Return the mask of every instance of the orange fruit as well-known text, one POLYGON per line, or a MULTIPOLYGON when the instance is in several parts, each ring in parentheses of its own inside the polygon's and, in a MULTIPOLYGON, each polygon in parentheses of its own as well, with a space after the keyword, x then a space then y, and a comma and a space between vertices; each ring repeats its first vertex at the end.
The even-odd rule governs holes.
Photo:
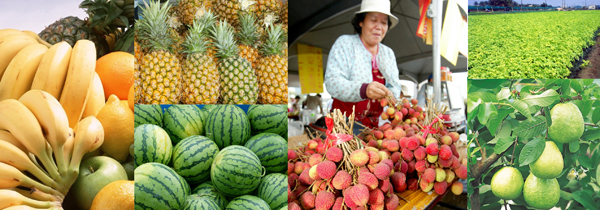
POLYGON ((128 99, 128 104, 132 111, 134 111, 135 98, 134 93, 134 87, 132 84, 129 90, 128 99))
POLYGON ((106 155, 111 157, 120 162, 125 162, 129 153, 129 148, 132 143, 133 145, 134 135, 134 113, 130 108, 126 100, 121 101, 116 95, 110 95, 108 100, 105 105, 98 113, 96 117, 100 121, 103 126, 105 133, 104 143, 101 145, 100 149, 105 152, 106 155))
POLYGON ((119 99, 126 100, 128 97, 128 89, 134 82, 134 57, 131 53, 117 51, 107 54, 97 60, 96 65, 96 71, 101 79, 104 90, 104 94, 107 100, 110 95, 115 94, 119 99))
POLYGON ((91 210, 134 210, 134 181, 120 180, 111 183, 102 188, 95 197, 92 203, 91 210))

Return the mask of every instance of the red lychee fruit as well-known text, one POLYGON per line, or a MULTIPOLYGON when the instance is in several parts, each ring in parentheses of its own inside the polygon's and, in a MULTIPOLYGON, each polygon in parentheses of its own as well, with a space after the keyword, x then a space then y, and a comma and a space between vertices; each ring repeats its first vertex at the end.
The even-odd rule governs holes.
POLYGON ((317 193, 321 191, 325 191, 327 186, 327 182, 324 180, 316 180, 313 184, 312 189, 312 193, 316 195, 317 193))
POLYGON ((391 177, 391 182, 394 187, 394 190, 398 192, 399 192, 403 191, 402 186, 403 184, 404 186, 404 190, 406 186, 406 175, 400 172, 395 172, 391 177))
POLYGON ((454 157, 453 159, 452 157, 452 163, 451 167, 452 169, 456 169, 460 167, 461 164, 458 158, 454 157))
POLYGON ((439 195, 443 195, 447 188, 447 183, 444 181, 440 182, 435 182, 434 185, 434 191, 439 195))
POLYGON ((378 180, 375 175, 369 172, 362 172, 364 173, 360 173, 358 179, 358 183, 363 184, 369 188, 371 190, 372 190, 378 187, 378 180))
POLYGON ((388 140, 388 143, 386 148, 391 152, 395 152, 399 150, 399 144, 397 140, 388 140))
POLYGON ((360 170, 358 172, 359 176, 361 173, 368 172, 370 173, 370 170, 366 167, 362 167, 358 169, 360 170))
POLYGON ((401 148, 407 148, 407 144, 409 140, 409 138, 407 137, 403 137, 399 140, 399 144, 401 148))
POLYGON ((314 166, 310 168, 309 171, 309 177, 314 180, 318 180, 322 178, 318 175, 317 170, 317 166, 314 166))
POLYGON ((343 190, 350 186, 352 179, 351 175, 346 171, 345 170, 341 170, 339 171, 338 171, 332 181, 332 185, 333 185, 335 189, 339 190, 343 190))
POLYGON ((401 173, 407 174, 408 168, 408 163, 404 161, 400 161, 400 165, 401 163, 399 170, 396 170, 401 172, 403 172, 401 173))
POLYGON ((309 140, 309 141, 307 145, 309 149, 314 150, 317 148, 318 144, 318 142, 314 140, 309 140))
POLYGON ((350 196, 351 193, 352 195, 352 190, 353 186, 349 186, 346 190, 343 191, 344 202, 346 206, 352 209, 357 208, 358 205, 356 204, 350 196))
POLYGON ((407 173, 409 174, 414 172, 415 171, 415 167, 416 161, 413 160, 413 161, 408 162, 408 166, 407 173))
POLYGON ((417 178, 410 178, 412 179, 408 179, 407 183, 409 191, 410 190, 415 191, 419 189, 418 180, 417 178))
POLYGON ((387 164, 390 168, 393 168, 394 164, 392 160, 390 159, 384 159, 380 162, 383 163, 387 164))
POLYGON ((407 103, 403 103, 403 107, 407 109, 411 108, 411 107, 410 103, 406 102, 407 103))
POLYGON ((302 209, 297 203, 293 202, 289 202, 288 206, 288 210, 302 210, 302 209))
POLYGON ((440 165, 445 168, 447 168, 451 167, 453 162, 452 163, 453 159, 451 158, 447 160, 441 159, 439 161, 440 165))
POLYGON ((297 174, 293 173, 289 175, 288 176, 288 184, 291 186, 296 186, 296 183, 299 177, 297 174))
POLYGON ((315 207, 315 197, 313 193, 311 192, 304 192, 300 197, 301 204, 304 209, 311 209, 315 207))
POLYGON ((457 132, 451 132, 448 134, 452 139, 453 143, 454 143, 459 140, 460 136, 457 132))
MULTIPOLYGON (((412 129, 410 128, 406 130, 407 136, 411 137, 415 135, 415 131, 412 129)), ((410 120, 407 119, 407 122, 408 120, 410 124, 410 120)))
POLYGON ((387 179, 379 181, 379 188, 382 192, 387 193, 390 189, 392 186, 392 185, 389 179, 387 179))
POLYGON ((433 163, 434 163, 438 160, 438 156, 427 155, 427 158, 428 162, 433 163))
POLYGON ((333 177, 335 175, 336 171, 336 165, 334 162, 327 160, 322 162, 317 165, 317 172, 320 178, 321 177, 323 179, 329 179, 333 177))
POLYGON ((458 178, 462 179, 466 179, 467 177, 467 167, 464 165, 460 165, 460 167, 456 169, 454 169, 455 174, 458 178))
POLYGON ((315 154, 311 155, 308 162, 311 167, 318 164, 323 160, 323 156, 320 154, 315 154))
POLYGON ((401 158, 401 153, 396 151, 397 152, 393 152, 391 156, 390 155, 390 159, 393 161, 391 162, 397 163, 401 158))
POLYGON ((439 151, 439 147, 437 143, 432 143, 428 145, 427 145, 426 149, 426 153, 433 156, 437 156, 439 151))
POLYGON ((408 109, 407 108, 403 108, 400 110, 404 117, 405 116, 408 114, 408 109))
POLYGON ((425 146, 426 144, 426 142, 425 137, 424 139, 422 135, 414 135, 413 137, 418 139, 421 146, 425 146))
POLYGON ((416 105, 418 102, 418 100, 413 98, 411 101, 412 105, 416 105))
POLYGON ((423 192, 427 192, 431 191, 431 188, 432 190, 434 184, 432 183, 427 182, 423 179, 421 179, 419 184, 421 189, 423 192))
POLYGON ((456 195, 461 195, 463 191, 463 187, 464 187, 462 183, 460 182, 454 182, 451 187, 451 191, 456 195))
POLYGON ((386 130, 384 133, 384 138, 387 139, 394 139, 394 131, 390 129, 391 130, 386 130))
POLYGON ((436 172, 436 176, 435 178, 437 182, 440 182, 445 181, 446 177, 446 175, 445 171, 441 168, 436 168, 435 171, 436 172))
POLYGON ((383 193, 380 189, 376 189, 371 191, 370 190, 369 201, 368 199, 368 204, 372 205, 375 204, 381 204, 385 201, 384 200, 385 197, 383 193))
POLYGON ((433 183, 435 181, 436 175, 435 170, 430 168, 428 168, 423 172, 423 176, 422 179, 429 183, 433 183))
POLYGON ((367 164, 371 165, 379 162, 380 161, 380 157, 379 153, 372 151, 368 151, 369 157, 369 163, 367 164))
POLYGON ((418 139, 414 137, 410 137, 407 143, 406 144, 407 148, 412 151, 418 148, 420 144, 419 140, 418 139))
POLYGON ((388 120, 389 119, 389 115, 385 112, 382 112, 380 116, 382 120, 388 120))
POLYGON ((383 151, 378 151, 378 153, 380 157, 380 161, 382 160, 389 159, 391 154, 390 155, 389 151, 385 150, 383 151))
POLYGON ((415 166, 415 170, 420 173, 423 173, 428 167, 427 161, 424 160, 420 160, 416 162, 415 166))
POLYGON ((295 165, 294 169, 294 173, 298 174, 302 173, 302 172, 304 169, 304 163, 302 162, 296 162, 295 165))
POLYGON ((391 170, 391 169, 387 164, 383 163, 380 163, 376 165, 374 170, 374 174, 378 179, 382 180, 388 178, 390 174, 391 170))
POLYGON ((398 207, 399 203, 399 199, 396 194, 392 194, 391 196, 385 199, 385 203, 386 209, 393 210, 394 210, 398 207))
POLYGON ((295 166, 295 164, 290 162, 288 162, 288 169, 287 173, 288 175, 294 172, 295 166))
POLYGON ((422 160, 426 158, 426 153, 427 155, 425 147, 421 146, 418 147, 418 148, 414 150, 414 156, 416 160, 422 160))
POLYGON ((297 153, 293 150, 288 150, 288 160, 293 160, 297 158, 298 157, 297 153))
POLYGON ((351 191, 349 194, 354 203, 359 206, 364 206, 368 203, 369 197, 369 188, 363 184, 357 184, 350 189, 351 191))
POLYGON ((406 148, 403 148, 402 151, 402 156, 405 161, 410 161, 412 160, 414 156, 413 157, 413 152, 410 150, 406 148))
POLYGON ((335 198, 333 194, 333 193, 326 191, 320 191, 317 195, 315 199, 315 206, 317 210, 327 210, 331 208, 334 204, 335 202, 335 198))
POLYGON ((326 153, 326 158, 331 161, 336 162, 336 163, 342 160, 343 158, 343 153, 341 149, 339 147, 335 146, 330 148, 329 148, 326 153))
POLYGON ((377 139, 383 139, 384 135, 382 131, 378 130, 377 130, 373 132, 374 137, 377 139))
POLYGON ((360 150, 355 150, 355 151, 351 153, 350 158, 351 162, 358 167, 363 166, 369 162, 369 156, 367 151, 363 149, 358 149, 360 150))
POLYGON ((376 141, 378 140, 369 140, 367 145, 373 147, 378 148, 379 146, 378 142, 376 141))
POLYGON ((446 145, 442 145, 440 149, 439 154, 440 159, 447 160, 449 160, 453 155, 450 146, 446 145))
POLYGON ((316 152, 320 154, 325 154, 327 147, 325 144, 321 143, 319 143, 316 149, 316 152))
POLYGON ((304 170, 300 175, 298 179, 299 180, 301 184, 306 185, 310 185, 315 181, 309 175, 309 170, 304 170))
POLYGON ((447 145, 451 145, 453 142, 451 137, 447 135, 443 136, 442 136, 440 140, 443 143, 441 144, 447 145))
POLYGON ((384 124, 377 129, 381 131, 382 131, 382 132, 387 130, 392 129, 391 124, 387 123, 384 124))
POLYGON ((451 151, 452 149, 452 153, 455 157, 459 158, 457 157, 460 157, 458 152, 456 148, 456 146, 457 145, 453 144, 451 146, 450 144, 451 151))
POLYGON ((445 168, 446 177, 445 181, 448 183, 452 183, 453 182, 455 178, 455 174, 452 170, 446 169, 445 168))

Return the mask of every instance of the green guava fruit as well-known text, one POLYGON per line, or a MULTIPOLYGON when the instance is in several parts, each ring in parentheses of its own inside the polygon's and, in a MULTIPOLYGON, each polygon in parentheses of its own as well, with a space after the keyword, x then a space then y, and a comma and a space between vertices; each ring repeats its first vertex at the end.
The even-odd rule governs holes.
POLYGON ((542 179, 537 177, 533 174, 530 174, 527 178, 523 187, 523 192, 524 198, 527 204, 532 207, 544 209, 548 209, 551 208, 557 204, 560 198, 560 187, 556 178, 550 179, 542 179))
POLYGON ((505 166, 496 172, 493 176, 491 180, 491 188, 493 193, 496 197, 504 199, 509 200, 515 199, 521 195, 522 190, 524 182, 522 174, 515 168, 509 166, 505 166))
POLYGON ((555 105, 550 112, 552 121, 551 125, 548 129, 549 138, 558 143, 568 143, 574 141, 579 140, 582 135, 584 131, 584 122, 583 117, 580 111, 576 105, 571 103, 564 103, 555 105))
POLYGON ((557 178, 561 173, 564 167, 564 163, 562 155, 555 143, 552 141, 545 141, 545 148, 540 157, 535 161, 529 165, 531 171, 535 176, 539 178, 546 179, 557 178))

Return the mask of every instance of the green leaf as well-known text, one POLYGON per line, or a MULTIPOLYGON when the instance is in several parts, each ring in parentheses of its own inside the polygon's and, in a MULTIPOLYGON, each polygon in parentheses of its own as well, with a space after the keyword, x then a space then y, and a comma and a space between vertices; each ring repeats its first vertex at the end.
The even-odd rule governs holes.
POLYGON ((480 150, 481 150, 481 147, 477 147, 475 148, 474 148, 470 155, 470 156, 474 156, 474 154, 480 150))
POLYGON ((563 80, 561 86, 562 87, 561 90, 562 95, 569 96, 570 94, 570 80, 563 80))
POLYGON ((581 79, 586 87, 587 86, 588 86, 593 83, 594 80, 592 79, 581 79))
POLYGON ((591 128, 585 131, 584 132, 581 138, 582 140, 589 141, 595 140, 600 138, 600 129, 598 129, 594 128, 594 129, 591 128))
POLYGON ((508 137, 503 137, 505 138, 502 138, 497 142, 495 146, 494 151, 496 154, 500 154, 505 151, 511 146, 514 141, 512 138, 508 137))
POLYGON ((572 200, 573 198, 572 194, 568 192, 564 191, 561 190, 560 193, 560 197, 566 200, 572 200))
POLYGON ((524 102, 520 100, 514 100, 511 104, 510 102, 511 107, 515 108, 518 111, 525 116, 530 119, 531 117, 531 115, 528 109, 528 105, 524 102))
POLYGON ((574 79, 570 80, 571 82, 570 87, 578 93, 579 93, 583 92, 583 88, 579 80, 574 79))
POLYGON ((468 80, 472 86, 479 87, 485 89, 492 89, 497 87, 509 80, 502 80, 498 79, 492 80, 488 79, 484 80, 478 80, 474 79, 472 80, 470 79, 468 80))
POLYGON ((497 128, 499 128, 500 122, 501 124, 509 113, 514 112, 514 109, 499 109, 498 111, 497 109, 497 114, 490 117, 489 121, 487 126, 490 131, 493 135, 497 135, 496 132, 497 128))
POLYGON ((592 121, 594 124, 598 124, 600 121, 600 108, 595 108, 593 112, 592 113, 592 121))
POLYGON ((481 99, 483 103, 484 102, 498 102, 498 101, 497 97, 493 94, 492 93, 484 92, 478 91, 480 92, 475 92, 468 94, 468 98, 472 100, 473 101, 477 101, 477 99, 481 99))
POLYGON ((541 155, 545 147, 545 142, 543 138, 535 138, 524 146, 520 153, 519 160, 519 167, 521 167, 529 164, 533 162, 538 159, 541 155))
POLYGON ((594 202, 594 200, 590 194, 589 194, 584 191, 577 191, 572 193, 573 199, 583 205, 585 208, 590 209, 600 209, 600 205, 599 207, 598 204, 594 202))
POLYGON ((479 99, 475 102, 470 99, 467 99, 467 107, 468 119, 466 120, 470 121, 473 120, 476 115, 477 117, 478 109, 479 111, 478 107, 481 103, 481 100, 479 99))
POLYGON ((505 87, 500 90, 500 91, 497 95, 497 100, 500 101, 506 99, 508 99, 511 95, 511 93, 508 87, 505 87))
POLYGON ((546 91, 539 95, 531 95, 527 97, 522 100, 531 106, 534 105, 545 106, 549 106, 555 102, 555 101, 560 100, 560 98, 555 90, 549 89, 551 90, 546 90, 546 91))
POLYGON ((546 119, 544 116, 538 115, 531 120, 527 120, 522 122, 519 125, 514 131, 514 135, 524 138, 530 138, 539 135, 543 133, 543 131, 547 129, 546 123, 546 119))
POLYGON ((572 141, 574 142, 570 142, 569 145, 569 151, 572 153, 574 153, 578 151, 580 147, 579 141, 572 141))
POLYGON ((600 164, 599 164, 596 169, 596 182, 600 183, 600 164))
POLYGON ((498 142, 500 138, 510 137, 511 134, 514 127, 508 120, 504 120, 502 124, 499 131, 498 129, 497 132, 495 136, 492 140, 487 143, 489 144, 494 144, 498 142))
POLYGON ((560 86, 560 83, 556 83, 562 80, 556 79, 546 79, 545 82, 546 82, 544 86, 544 88, 549 89, 549 87, 559 84, 560 86))
POLYGON ((591 111, 592 105, 595 100, 583 100, 583 107, 580 111, 582 112, 582 117, 583 115, 585 119, 586 115, 587 117, 590 111, 591 111))
POLYGON ((580 164, 584 167, 588 168, 592 168, 593 167, 591 158, 584 154, 585 155, 580 155, 578 159, 580 164))
POLYGON ((481 124, 486 125, 491 115, 492 116, 497 115, 497 110, 494 104, 490 103, 485 103, 479 106, 478 118, 481 124))
POLYGON ((548 107, 544 107, 543 109, 545 114, 547 125, 547 127, 550 127, 552 123, 552 121, 549 109, 548 107))

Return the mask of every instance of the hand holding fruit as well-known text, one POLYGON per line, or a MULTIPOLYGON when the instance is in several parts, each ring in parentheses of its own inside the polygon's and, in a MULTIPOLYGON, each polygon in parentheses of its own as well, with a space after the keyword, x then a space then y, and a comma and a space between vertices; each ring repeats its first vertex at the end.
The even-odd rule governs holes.
POLYGON ((368 99, 381 99, 386 97, 387 96, 393 96, 392 92, 384 85, 380 83, 375 81, 367 85, 366 94, 368 99))

